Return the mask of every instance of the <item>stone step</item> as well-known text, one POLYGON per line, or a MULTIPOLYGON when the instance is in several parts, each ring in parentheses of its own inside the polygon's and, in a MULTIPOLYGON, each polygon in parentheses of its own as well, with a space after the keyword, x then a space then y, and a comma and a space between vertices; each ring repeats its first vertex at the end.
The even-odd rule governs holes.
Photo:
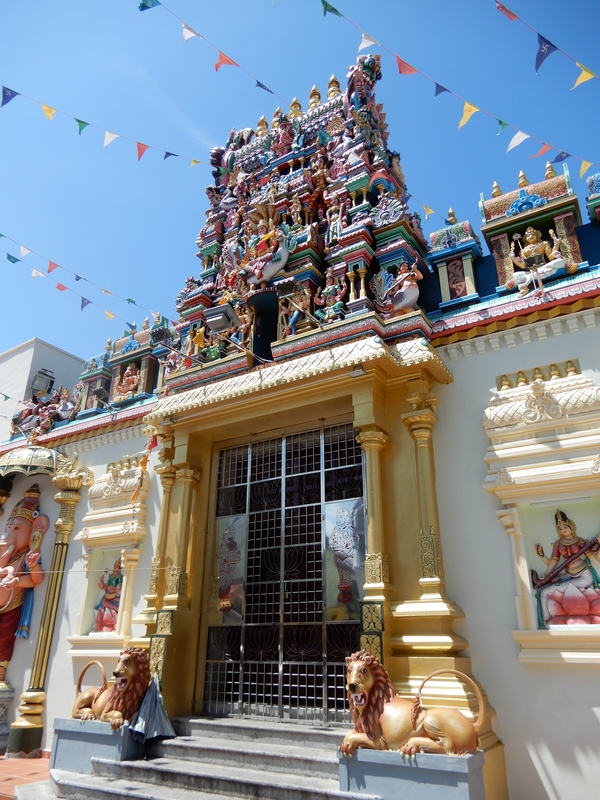
POLYGON ((256 720, 246 719, 190 717, 192 718, 177 718, 172 722, 177 734, 182 735, 261 742, 267 744, 314 748, 326 748, 336 752, 352 724, 337 725, 302 724, 284 721, 256 720))
POLYGON ((261 740, 221 739, 213 737, 195 736, 180 736, 175 739, 162 742, 154 746, 148 754, 149 758, 167 758, 228 767, 234 766, 257 770, 258 769, 290 774, 306 775, 338 780, 338 763, 337 748, 330 747, 314 748, 293 746, 286 744, 272 745, 261 740))

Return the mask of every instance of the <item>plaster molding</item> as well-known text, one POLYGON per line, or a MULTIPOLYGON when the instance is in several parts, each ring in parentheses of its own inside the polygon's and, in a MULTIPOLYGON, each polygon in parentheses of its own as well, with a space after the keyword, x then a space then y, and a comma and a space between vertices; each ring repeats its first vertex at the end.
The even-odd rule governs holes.
POLYGON ((120 427, 110 431, 86 438, 83 438, 75 442, 56 447, 56 449, 70 458, 72 458, 78 454, 95 450, 100 450, 111 445, 133 440, 139 438, 144 438, 144 432, 145 424, 139 423, 135 425, 127 427, 120 427))

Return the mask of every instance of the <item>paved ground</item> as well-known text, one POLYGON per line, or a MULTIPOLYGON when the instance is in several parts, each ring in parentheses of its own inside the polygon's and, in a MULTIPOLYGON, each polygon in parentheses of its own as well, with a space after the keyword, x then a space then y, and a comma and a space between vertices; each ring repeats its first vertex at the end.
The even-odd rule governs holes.
POLYGON ((47 780, 49 767, 49 758, 4 758, 3 755, 0 759, 0 798, 14 798, 15 794, 14 791, 16 786, 47 780))

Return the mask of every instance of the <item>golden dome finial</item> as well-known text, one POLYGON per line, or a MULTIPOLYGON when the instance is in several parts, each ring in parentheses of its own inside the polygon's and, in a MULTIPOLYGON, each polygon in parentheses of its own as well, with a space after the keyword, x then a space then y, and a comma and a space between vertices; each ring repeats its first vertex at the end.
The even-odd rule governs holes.
POLYGON ((298 99, 294 98, 291 103, 290 106, 289 118, 292 119, 302 116, 302 108, 300 103, 298 99))
POLYGON ((313 86, 309 95, 309 99, 308 108, 310 109, 315 108, 319 106, 321 102, 321 95, 315 84, 313 86))
POLYGON ((328 90, 327 95, 328 99, 330 99, 342 93, 341 92, 339 81, 335 76, 336 75, 332 75, 329 81, 328 86, 328 90))
POLYGON ((262 137, 268 133, 268 123, 264 114, 259 120, 257 124, 256 131, 256 137, 262 137))
POLYGON ((528 180, 526 175, 522 169, 519 173, 518 186, 519 188, 523 188, 529 185, 529 180, 528 180))
POLYGON ((545 179, 550 179, 556 177, 556 172, 552 163, 552 162, 548 161, 546 164, 545 173, 545 179))
POLYGON ((502 191, 497 181, 494 181, 492 188, 492 195, 490 195, 494 198, 502 195, 502 191))
POLYGON ((447 222, 453 225, 456 224, 458 220, 457 219, 455 213, 452 208, 449 208, 448 213, 447 222))
POLYGON ((275 129, 279 127, 279 120, 278 118, 282 111, 281 107, 277 107, 277 109, 275 110, 271 124, 271 129, 275 129))

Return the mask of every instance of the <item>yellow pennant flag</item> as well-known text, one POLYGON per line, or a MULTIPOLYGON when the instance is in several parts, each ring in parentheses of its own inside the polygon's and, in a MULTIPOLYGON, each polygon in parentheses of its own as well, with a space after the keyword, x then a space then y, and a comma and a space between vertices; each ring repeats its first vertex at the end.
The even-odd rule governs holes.
POLYGON ((469 103, 465 102, 463 111, 463 115, 458 127, 460 128, 467 124, 473 114, 480 110, 480 109, 469 103))
POLYGON ((595 77, 597 77, 594 73, 587 69, 580 63, 576 62, 576 64, 582 71, 577 80, 572 88, 573 89, 577 88, 581 84, 595 77))
POLYGON ((107 295, 112 295, 112 292, 103 288, 102 289, 102 293, 103 293, 107 295))
POLYGON ((56 112, 56 109, 50 107, 44 104, 40 104, 44 114, 50 121, 53 117, 56 112))
POLYGON ((431 208, 424 204, 424 207, 426 219, 428 219, 431 214, 435 214, 436 212, 431 208))
POLYGON ((198 164, 203 163, 201 161, 194 159, 193 158, 190 164, 190 167, 192 167, 198 164))
POLYGON ((106 310, 104 310, 104 312, 106 316, 107 319, 110 320, 115 318, 115 315, 110 312, 106 310))
POLYGON ((586 171, 591 167, 593 162, 585 161, 587 160, 582 160, 582 164, 581 166, 579 176, 581 180, 586 171))

